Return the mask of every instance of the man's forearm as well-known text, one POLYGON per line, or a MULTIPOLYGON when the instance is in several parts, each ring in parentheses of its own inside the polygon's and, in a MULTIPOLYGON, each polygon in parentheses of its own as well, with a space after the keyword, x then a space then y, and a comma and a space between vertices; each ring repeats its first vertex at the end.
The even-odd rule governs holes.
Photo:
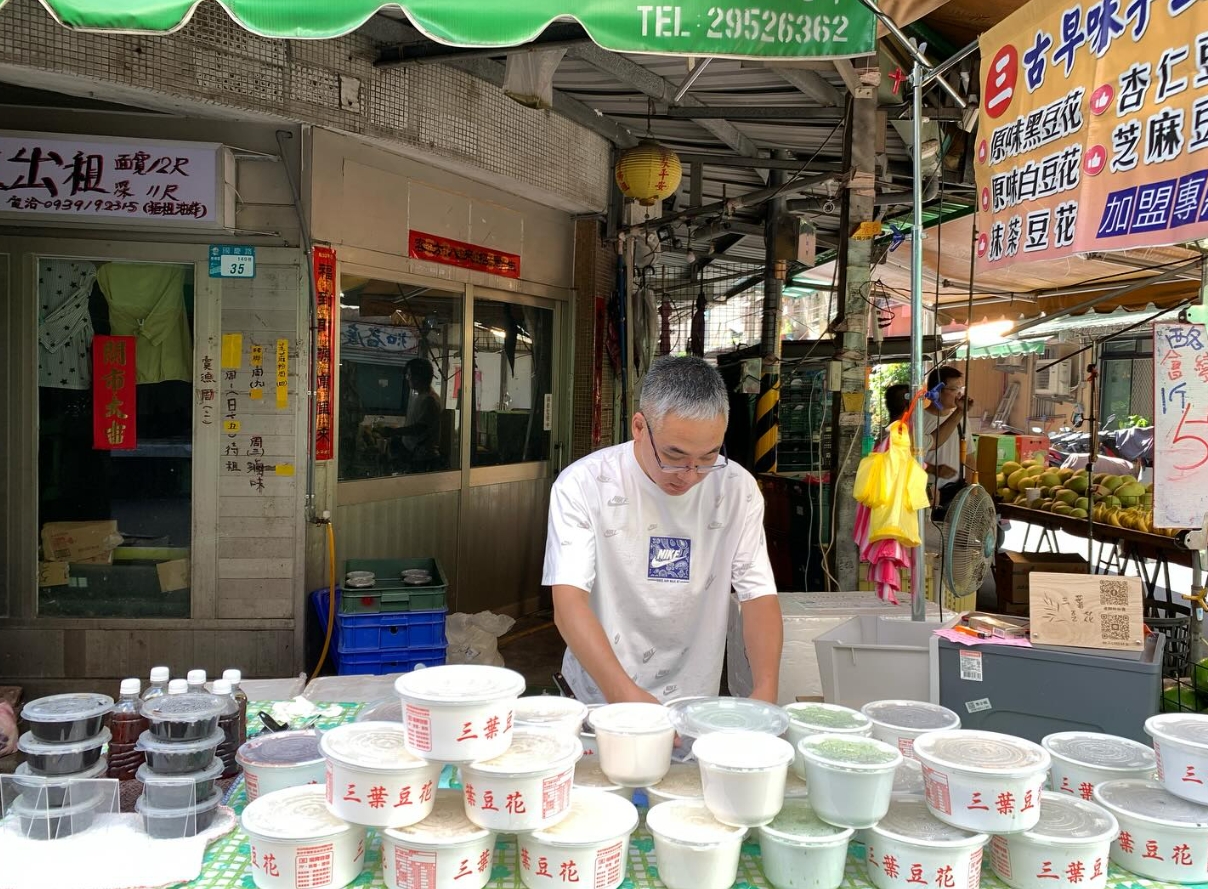
POLYGON ((587 592, 572 586, 554 586, 553 591, 555 610, 555 623, 567 646, 610 703, 625 700, 641 699, 640 691, 621 665, 595 614, 590 607, 587 592))
POLYGON ((742 612, 744 644, 748 660, 751 666, 753 681, 752 697, 777 704, 780 665, 783 643, 783 621, 778 596, 768 595, 749 600, 741 605, 742 612))

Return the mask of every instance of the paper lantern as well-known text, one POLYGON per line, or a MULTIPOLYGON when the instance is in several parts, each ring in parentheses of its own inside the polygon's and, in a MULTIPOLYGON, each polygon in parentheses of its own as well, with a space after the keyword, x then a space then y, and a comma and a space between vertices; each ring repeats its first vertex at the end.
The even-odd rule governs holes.
POLYGON ((642 139, 638 145, 622 152, 615 167, 615 179, 622 193, 628 198, 635 199, 643 206, 650 206, 674 193, 682 181, 682 166, 677 154, 651 139, 642 139))

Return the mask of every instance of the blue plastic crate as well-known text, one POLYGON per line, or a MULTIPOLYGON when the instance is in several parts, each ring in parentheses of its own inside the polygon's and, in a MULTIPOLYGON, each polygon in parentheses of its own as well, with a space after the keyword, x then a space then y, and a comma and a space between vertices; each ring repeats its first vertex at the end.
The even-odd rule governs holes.
MULTIPOLYGON (((432 666, 444 663, 447 644, 444 632, 445 611, 431 612, 410 612, 352 615, 336 614, 330 656, 340 675, 375 674, 409 671, 419 664, 432 666)), ((325 633, 329 609, 328 590, 317 590, 310 595, 321 632, 325 633)))
POLYGON ((431 667, 445 664, 447 646, 443 646, 426 649, 412 649, 407 651, 381 652, 332 652, 331 656, 336 665, 338 675, 379 675, 410 672, 419 666, 431 667))

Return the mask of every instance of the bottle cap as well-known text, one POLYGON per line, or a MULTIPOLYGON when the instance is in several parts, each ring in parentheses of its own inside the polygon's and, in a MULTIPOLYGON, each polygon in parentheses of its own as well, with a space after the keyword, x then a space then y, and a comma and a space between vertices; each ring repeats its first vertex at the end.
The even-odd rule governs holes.
POLYGON ((241 671, 237 669, 225 669, 221 678, 235 685, 241 682, 242 678, 241 671))
POLYGON ((165 683, 169 681, 170 675, 169 667, 163 666, 156 666, 151 669, 150 674, 150 680, 154 683, 165 683))
POLYGON ((182 694, 187 692, 188 685, 185 679, 174 679, 169 682, 168 689, 168 694, 182 694))
POLYGON ((217 679, 212 683, 211 692, 217 696, 226 696, 231 694, 231 686, 228 680, 222 679, 217 679))
POLYGON ((120 684, 120 694, 124 696, 133 695, 137 696, 141 690, 141 681, 137 678, 126 678, 120 684))
POLYGON ((199 669, 189 670, 187 674, 187 683, 190 685, 204 685, 207 678, 206 671, 199 669))

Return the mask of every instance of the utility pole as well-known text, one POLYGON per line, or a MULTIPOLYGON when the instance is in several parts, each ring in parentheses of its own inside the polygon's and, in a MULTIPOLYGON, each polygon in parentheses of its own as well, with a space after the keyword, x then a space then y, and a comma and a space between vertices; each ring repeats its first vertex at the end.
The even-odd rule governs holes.
MULTIPOLYGON (((765 266, 761 334, 762 361, 759 398, 756 404, 754 428, 756 474, 776 472, 779 423, 781 336, 780 326, 782 294, 787 272, 788 257, 785 253, 783 236, 785 225, 786 197, 777 193, 765 203, 765 266)), ((784 170, 773 169, 769 175, 769 189, 785 185, 784 170)), ((776 158, 792 157, 787 152, 777 151, 776 158)))

